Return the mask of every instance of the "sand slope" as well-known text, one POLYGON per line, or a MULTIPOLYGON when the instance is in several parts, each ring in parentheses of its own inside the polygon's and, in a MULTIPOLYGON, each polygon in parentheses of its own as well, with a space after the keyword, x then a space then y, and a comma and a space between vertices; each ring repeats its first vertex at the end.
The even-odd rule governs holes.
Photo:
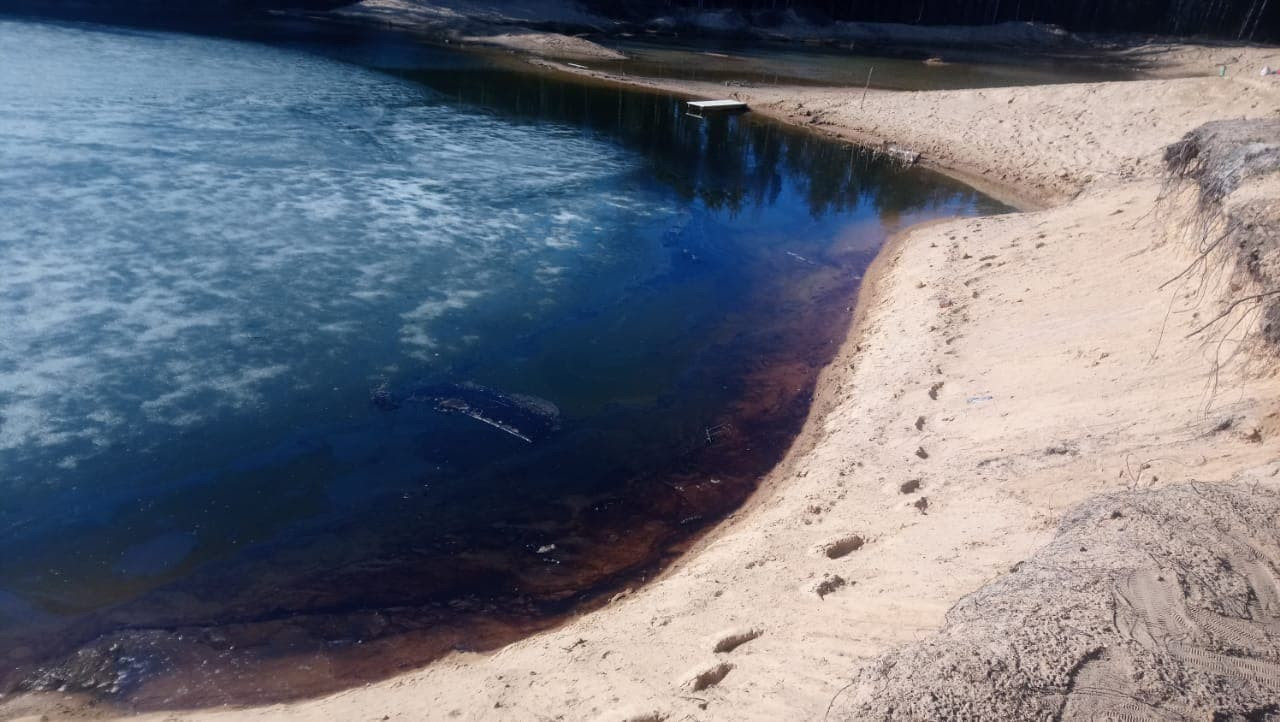
MULTIPOLYGON (((1268 487, 1280 485, 1280 384, 1275 377, 1226 370, 1216 394, 1208 391, 1214 348, 1181 340, 1211 308, 1196 305, 1193 286, 1158 287, 1185 267, 1191 251, 1156 207, 1162 184, 1155 176, 1159 149, 1208 119, 1280 113, 1280 91, 1258 83, 1202 79, 933 93, 871 93, 863 107, 859 90, 753 89, 743 92, 755 107, 848 137, 894 141, 921 151, 933 163, 989 178, 1011 193, 1056 207, 1007 216, 937 223, 899 238, 883 252, 866 287, 855 331, 825 375, 805 434, 756 499, 660 579, 574 622, 488 655, 456 654, 427 669, 323 699, 261 709, 155 715, 147 719, 299 720, 460 719, 483 720, 738 720, 819 719, 868 658, 934 633, 956 600, 1009 571, 1048 542, 1067 509, 1096 493, 1243 478, 1268 487)), ((724 88, 681 86, 705 96, 726 94, 724 88)))
POLYGON ((1280 559, 1280 544, 1274 519, 1280 495, 1260 485, 1190 483, 1093 497, 1067 516, 1056 539, 1009 575, 966 597, 949 612, 944 630, 930 639, 893 651, 868 666, 834 704, 831 719, 1223 719, 1266 719, 1273 715, 1280 692, 1280 589, 1275 572, 1280 559))

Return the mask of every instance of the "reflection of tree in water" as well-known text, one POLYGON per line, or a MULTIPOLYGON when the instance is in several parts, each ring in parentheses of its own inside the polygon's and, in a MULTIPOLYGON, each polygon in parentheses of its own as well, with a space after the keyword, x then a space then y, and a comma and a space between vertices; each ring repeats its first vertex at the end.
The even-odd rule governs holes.
POLYGON ((741 116, 713 115, 700 119, 686 116, 682 102, 671 96, 487 69, 415 72, 412 76, 460 102, 493 108, 518 120, 567 123, 613 139, 646 156, 652 165, 653 175, 687 200, 698 200, 709 208, 736 214, 747 208, 774 204, 787 182, 804 197, 814 216, 835 212, 851 212, 867 204, 888 221, 902 214, 934 207, 968 189, 937 176, 922 184, 920 176, 868 151, 806 133, 784 129, 777 124, 741 116))

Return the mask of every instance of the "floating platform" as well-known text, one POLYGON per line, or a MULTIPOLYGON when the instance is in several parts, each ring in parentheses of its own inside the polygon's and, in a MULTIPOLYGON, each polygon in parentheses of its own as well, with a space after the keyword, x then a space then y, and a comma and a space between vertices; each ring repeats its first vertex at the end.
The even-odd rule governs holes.
POLYGON ((686 104, 690 110, 686 113, 691 116, 701 118, 703 114, 710 111, 727 112, 744 112, 749 109, 746 103, 740 101, 727 99, 721 100, 690 101, 686 104))

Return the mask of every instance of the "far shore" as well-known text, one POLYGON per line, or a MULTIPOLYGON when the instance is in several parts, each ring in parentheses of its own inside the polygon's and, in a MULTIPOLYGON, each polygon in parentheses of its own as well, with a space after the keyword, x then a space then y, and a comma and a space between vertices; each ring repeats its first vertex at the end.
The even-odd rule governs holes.
MULTIPOLYGON (((652 581, 617 595, 610 603, 491 653, 456 652, 423 669, 322 698, 252 709, 214 709, 136 716, 137 720, 610 720, 615 721, 837 719, 852 682, 887 652, 935 635, 958 600, 1009 573, 1050 542, 1068 510, 1089 498, 1138 486, 1134 463, 1147 463, 1143 489, 1185 483, 1237 482, 1280 490, 1280 377, 1234 367, 1225 370, 1230 394, 1205 391, 1213 361, 1200 346, 1182 340, 1197 327, 1195 288, 1164 287, 1196 254, 1171 222, 1192 203, 1166 195, 1163 149, 1206 122, 1226 118, 1276 118, 1280 113, 1280 81, 1258 77, 1253 66, 1280 65, 1280 48, 1165 43, 1115 52, 1140 53, 1149 80, 906 93, 842 87, 740 87, 609 74, 567 64, 615 52, 578 37, 513 30, 465 42, 516 51, 513 60, 552 72, 699 98, 735 98, 768 117, 873 149, 919 152, 921 161, 1019 209, 1005 216, 932 222, 892 236, 865 277, 843 346, 821 376, 805 428, 752 498, 652 581)), ((114 719, 116 712, 55 694, 0 703, 0 719, 114 719)), ((383 23, 396 0, 380 0, 366 19, 383 23)), ((474 28, 436 19, 432 32, 474 28)))
MULTIPOLYGON (((623 60, 627 56, 610 45, 619 40, 648 40, 714 48, 724 41, 773 43, 780 47, 819 48, 896 57, 918 57, 927 64, 945 64, 949 60, 968 62, 1008 62, 1013 58, 1046 59, 1127 69, 1156 79, 1203 75, 1208 67, 1226 66, 1232 74, 1255 69, 1259 47, 1232 41, 1195 43, 1171 38, 1068 33, 1054 27, 1027 23, 1012 23, 983 27, 920 26, 870 23, 839 23, 823 27, 795 21, 776 27, 722 27, 698 18, 669 18, 660 23, 638 26, 592 15, 560 0, 525 0, 500 6, 467 0, 437 0, 427 5, 404 0, 366 0, 323 17, 340 22, 381 25, 410 31, 429 41, 457 46, 498 49, 525 56, 561 61, 623 60)), ((1273 48, 1261 56, 1276 57, 1273 48)))

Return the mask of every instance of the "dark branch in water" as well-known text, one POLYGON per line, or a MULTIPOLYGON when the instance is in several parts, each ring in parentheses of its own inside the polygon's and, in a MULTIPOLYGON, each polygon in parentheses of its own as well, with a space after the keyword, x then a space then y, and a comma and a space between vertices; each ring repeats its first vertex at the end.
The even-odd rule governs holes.
POLYGON ((528 443, 533 443, 548 436, 559 428, 559 410, 554 403, 540 398, 518 394, 510 394, 476 384, 463 383, 459 384, 437 384, 420 386, 398 396, 384 387, 376 388, 371 395, 371 403, 380 410, 392 412, 408 405, 421 404, 439 413, 468 417, 528 443))

